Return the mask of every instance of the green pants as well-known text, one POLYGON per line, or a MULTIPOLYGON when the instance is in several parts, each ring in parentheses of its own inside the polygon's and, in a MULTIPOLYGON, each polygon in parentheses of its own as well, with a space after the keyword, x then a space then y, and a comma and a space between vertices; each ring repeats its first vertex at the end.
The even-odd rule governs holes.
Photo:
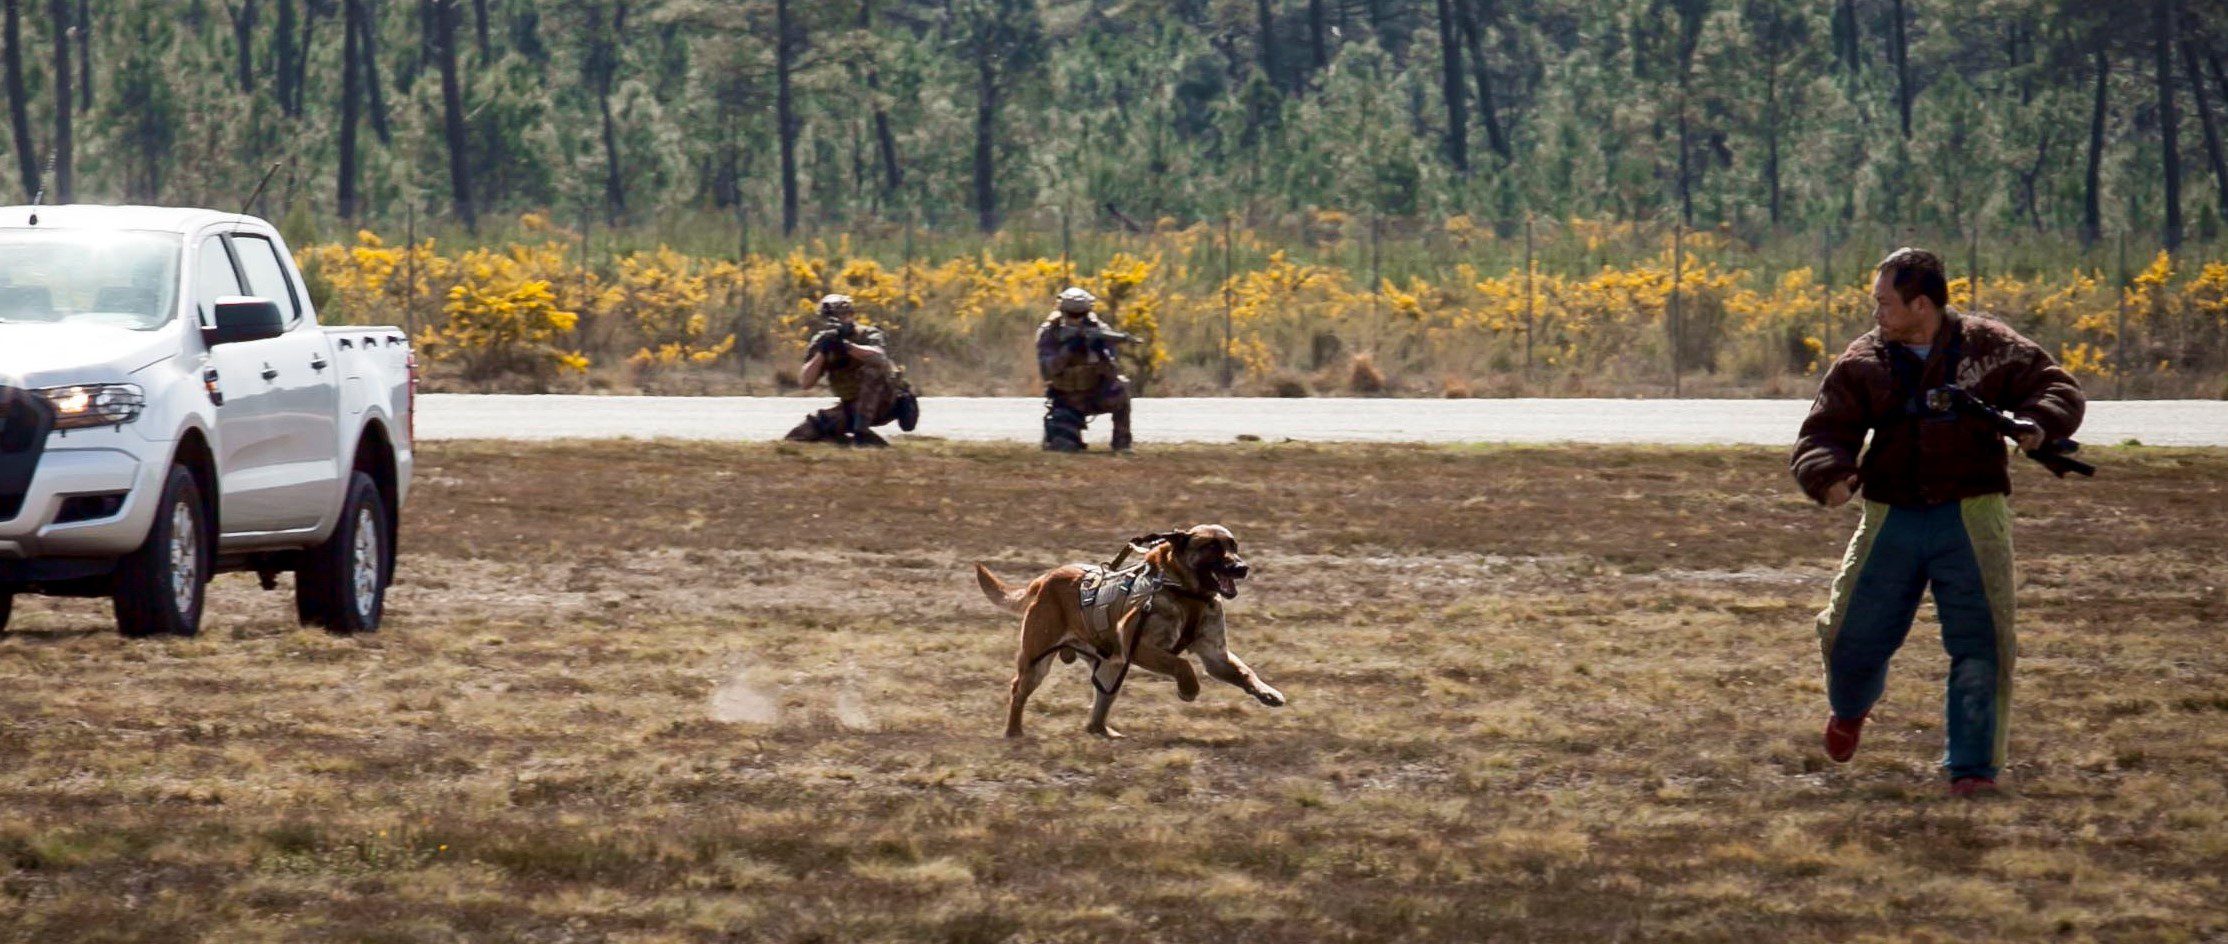
POLYGON ((1945 700, 1946 750, 1944 765, 1950 777, 1995 777, 2005 760, 2013 668, 2016 656, 2013 589, 2014 577, 2009 508, 2003 495, 1990 495, 1928 507, 1897 507, 1869 501, 1832 589, 1831 603, 1817 620, 1831 709, 1837 718, 1856 719, 1868 713, 1884 691, 1888 664, 1907 636, 1923 594, 1931 588, 1951 663, 1945 700))

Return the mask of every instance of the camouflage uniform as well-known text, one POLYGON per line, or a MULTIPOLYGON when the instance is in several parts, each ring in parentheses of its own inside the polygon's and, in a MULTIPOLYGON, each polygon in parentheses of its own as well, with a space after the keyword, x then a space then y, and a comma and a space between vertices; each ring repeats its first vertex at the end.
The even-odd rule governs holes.
MULTIPOLYGON (((824 369, 827 383, 840 401, 835 405, 807 415, 806 419, 786 435, 789 441, 852 443, 863 445, 887 445, 887 441, 870 429, 900 419, 900 399, 909 399, 910 389, 903 377, 903 369, 887 363, 872 363, 841 353, 828 353, 824 369)), ((886 336, 878 327, 858 326, 850 344, 887 350, 886 336)), ((817 350, 835 336, 836 330, 830 327, 814 335, 806 350, 817 350)), ((912 424, 901 423, 908 430, 912 424)))
POLYGON ((1120 452, 1132 448, 1128 379, 1119 373, 1112 340, 1085 338, 1079 329, 1111 330, 1094 314, 1087 314, 1071 327, 1062 313, 1056 310, 1041 324, 1037 336, 1037 352, 1041 375, 1047 383, 1044 449, 1059 451, 1080 451, 1086 448, 1082 437, 1090 416, 1110 413, 1113 419, 1112 448, 1120 452))

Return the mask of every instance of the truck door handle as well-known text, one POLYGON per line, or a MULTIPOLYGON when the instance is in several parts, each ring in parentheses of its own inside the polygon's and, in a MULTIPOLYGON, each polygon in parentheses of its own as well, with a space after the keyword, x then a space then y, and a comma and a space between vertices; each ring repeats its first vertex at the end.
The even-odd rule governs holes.
POLYGON ((275 380, 280 373, 266 362, 261 372, 261 376, 264 380, 269 381, 275 380))
POLYGON ((314 355, 310 365, 315 371, 321 371, 325 369, 329 366, 329 362, 321 355, 314 355))

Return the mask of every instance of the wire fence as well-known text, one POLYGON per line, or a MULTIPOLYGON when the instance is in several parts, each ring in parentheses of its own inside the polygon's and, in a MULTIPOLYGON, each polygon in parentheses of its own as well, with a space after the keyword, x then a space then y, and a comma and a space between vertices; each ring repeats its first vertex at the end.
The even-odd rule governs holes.
MULTIPOLYGON (((1060 286, 1071 283, 1124 293, 1115 316, 1150 315, 1163 367, 1146 371, 1178 390, 1300 393, 1710 395, 1792 395, 1869 326, 1872 266, 1896 246, 1927 246, 1948 260, 1954 306, 1999 316, 2049 349, 2100 393, 2135 397, 2228 395, 2228 273, 2218 240, 2192 242, 2167 255, 2150 234, 2115 233, 2087 241, 2060 232, 1855 225, 1798 229, 1691 228, 1665 221, 1385 217, 1328 210, 1204 220, 1143 220, 1051 210, 1016 217, 1000 232, 984 235, 948 220, 867 220, 837 232, 769 233, 745 214, 675 218, 655 225, 606 231, 586 217, 569 227, 531 214, 470 237, 484 248, 561 245, 567 270, 542 274, 565 286, 583 322, 570 339, 604 365, 658 347, 644 304, 679 305, 735 330, 740 342, 721 358, 739 376, 786 359, 799 307, 824 290, 866 294, 870 316, 900 325, 901 351, 937 364, 924 371, 964 390, 1029 385, 1026 335, 1060 286), (704 272, 703 291, 640 285, 645 257, 664 252, 662 266, 704 272)), ((400 299, 414 333, 441 320, 447 288, 410 272, 400 299)), ((426 240, 411 219, 403 245, 426 240)))

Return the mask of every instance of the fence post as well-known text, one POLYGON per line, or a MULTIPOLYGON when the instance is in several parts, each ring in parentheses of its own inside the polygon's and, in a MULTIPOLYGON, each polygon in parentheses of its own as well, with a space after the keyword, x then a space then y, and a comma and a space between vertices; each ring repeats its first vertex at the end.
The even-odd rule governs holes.
POLYGON ((1535 290, 1534 285, 1535 253, 1534 218, 1529 212, 1525 221, 1525 371, 1527 381, 1531 378, 1533 371, 1535 321, 1535 290))
POLYGON ((2117 245, 2118 276, 2116 282, 2117 318, 2115 330, 2114 358, 2115 362, 2115 399, 2124 399, 2127 369, 2126 352, 2128 341, 2126 330, 2126 293, 2129 282, 2126 257, 2126 235, 2124 231, 2118 234, 2117 245))
POLYGON ((1226 211, 1223 222, 1223 288, 1223 336, 1221 364, 1221 386, 1227 391, 1234 381, 1231 348, 1233 342, 1232 251, 1232 229, 1231 214, 1226 211))
POLYGON ((1819 364, 1821 368, 1825 368, 1834 338, 1832 309, 1831 244, 1831 224, 1821 229, 1821 244, 1819 278, 1821 289, 1821 323, 1819 364))
POLYGON ((733 325, 734 333, 738 340, 735 351, 735 364, 739 375, 747 378, 750 350, 743 339, 747 338, 750 312, 750 282, 749 245, 750 237, 748 207, 747 201, 738 198, 736 206, 738 225, 738 259, 737 308, 733 325))
POLYGON ((739 233, 738 238, 738 264, 745 264, 750 254, 750 248, 751 236, 749 214, 747 201, 738 200, 737 209, 739 233))
POLYGON ((416 283, 415 278, 415 246, 414 199, 406 203, 406 233, 405 262, 406 266, 405 321, 406 334, 413 339, 416 337, 415 324, 416 283))
POLYGON ((580 268, 580 288, 581 320, 576 322, 576 329, 585 336, 587 328, 593 327, 586 322, 592 314, 586 310, 590 296, 591 234, 593 214, 588 203, 584 201, 582 208, 579 264, 580 268))
POLYGON ((1981 310, 1981 296, 1982 276, 1979 260, 1980 226, 1976 213, 1976 218, 1971 224, 1969 239, 1968 271, 1971 282, 1971 297, 1969 304, 1971 310, 1977 313, 1981 310))
POLYGON ((1370 241, 1369 245, 1370 259, 1370 309, 1371 323, 1375 325, 1379 310, 1379 294, 1381 282, 1381 257, 1380 244, 1381 222, 1378 211, 1373 209, 1370 219, 1370 241))
POLYGON ((1681 320, 1680 304, 1683 275, 1683 220, 1674 223, 1674 265, 1668 314, 1671 362, 1674 399, 1683 395, 1682 383, 1681 320))

